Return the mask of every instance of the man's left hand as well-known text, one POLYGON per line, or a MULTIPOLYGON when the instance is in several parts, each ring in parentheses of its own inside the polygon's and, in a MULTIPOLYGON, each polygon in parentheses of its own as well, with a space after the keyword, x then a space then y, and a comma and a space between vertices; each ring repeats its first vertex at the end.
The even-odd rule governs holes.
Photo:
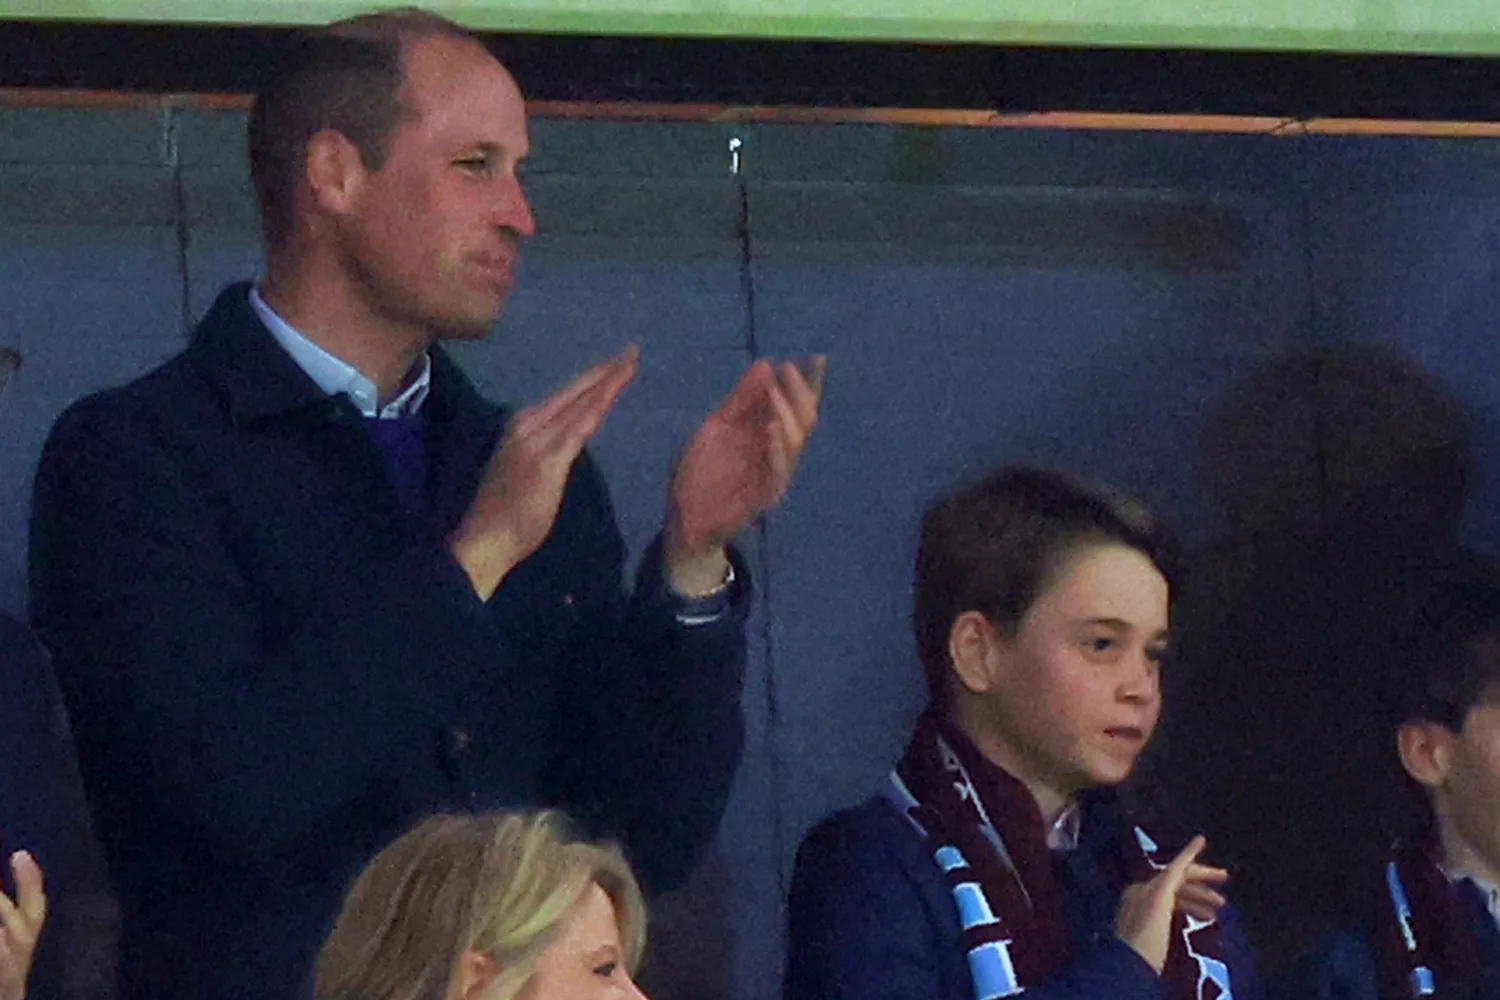
POLYGON ((665 535, 666 580, 676 592, 690 598, 708 593, 722 584, 727 572, 726 546, 742 528, 779 502, 789 487, 798 460, 817 420, 827 359, 815 355, 803 368, 791 362, 752 364, 723 403, 705 421, 682 452, 671 481, 665 535))

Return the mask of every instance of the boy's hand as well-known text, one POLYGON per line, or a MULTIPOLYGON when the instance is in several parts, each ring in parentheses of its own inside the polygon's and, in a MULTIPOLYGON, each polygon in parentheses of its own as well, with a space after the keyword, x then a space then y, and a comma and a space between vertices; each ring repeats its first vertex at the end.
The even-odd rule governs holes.
POLYGON ((10 862, 18 895, 14 901, 0 892, 0 1000, 24 1000, 26 984, 36 943, 45 919, 47 906, 41 869, 26 851, 19 851, 11 856, 10 862))
POLYGON ((1116 934, 1142 956, 1159 975, 1163 971, 1169 950, 1172 918, 1180 910, 1200 920, 1212 920, 1226 903, 1225 898, 1212 887, 1226 882, 1230 876, 1226 870, 1195 863, 1207 844, 1203 836, 1197 836, 1163 869, 1149 880, 1127 886, 1122 895, 1115 922, 1116 934))

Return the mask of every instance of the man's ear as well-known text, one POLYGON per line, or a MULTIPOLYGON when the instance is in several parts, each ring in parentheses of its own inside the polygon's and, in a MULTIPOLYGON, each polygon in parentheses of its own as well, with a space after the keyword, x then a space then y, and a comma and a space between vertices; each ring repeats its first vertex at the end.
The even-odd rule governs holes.
POLYGON ((309 139, 306 150, 305 175, 306 183, 313 202, 323 211, 332 214, 344 214, 352 208, 367 173, 359 149, 346 136, 334 129, 323 129, 309 139))
POLYGON ((971 610, 958 615, 950 629, 948 647, 949 658, 960 684, 971 693, 988 693, 996 684, 1002 663, 1004 638, 982 612, 971 610))
POLYGON ((499 966, 490 956, 471 950, 467 950, 461 953, 446 1000, 478 1000, 498 975, 499 966))
POLYGON ((1443 725, 1429 721, 1408 721, 1399 727, 1396 737, 1397 748, 1403 767, 1415 781, 1427 788, 1437 788, 1446 783, 1451 765, 1452 743, 1457 736, 1443 725))

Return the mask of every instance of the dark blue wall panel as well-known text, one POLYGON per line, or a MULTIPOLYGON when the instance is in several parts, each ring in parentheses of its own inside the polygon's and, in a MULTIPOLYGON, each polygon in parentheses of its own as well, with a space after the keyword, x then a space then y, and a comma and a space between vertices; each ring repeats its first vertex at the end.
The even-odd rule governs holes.
MULTIPOLYGON (((624 530, 637 551, 659 524, 670 457, 758 352, 782 357, 825 351, 831 358, 825 415, 791 496, 750 544, 766 594, 752 639, 749 754, 715 854, 690 888, 664 903, 652 978, 661 997, 771 998, 777 989, 784 877, 799 836, 819 815, 868 795, 902 744, 923 694, 908 635, 909 570, 919 512, 939 492, 1004 460, 1054 463, 1115 482, 1157 504, 1198 545, 1217 537, 1223 520, 1204 487, 1199 438, 1232 387, 1274 356, 1315 346, 1381 344, 1427 368, 1469 413, 1477 458, 1464 539, 1483 550, 1500 545, 1500 404, 1495 235, 1500 216, 1500 143, 1463 141, 801 126, 671 125, 540 121, 529 182, 541 226, 498 332, 457 352, 486 391, 515 402, 533 401, 589 363, 633 340, 643 345, 643 370, 598 437, 595 451, 614 487, 624 530), (743 177, 730 177, 729 139, 741 138, 743 177)), ((0 416, 0 603, 19 609, 30 471, 50 420, 73 397, 141 372, 182 344, 182 319, 200 314, 223 282, 256 274, 260 257, 238 113, 0 109, 0 338, 27 358, 0 416)))

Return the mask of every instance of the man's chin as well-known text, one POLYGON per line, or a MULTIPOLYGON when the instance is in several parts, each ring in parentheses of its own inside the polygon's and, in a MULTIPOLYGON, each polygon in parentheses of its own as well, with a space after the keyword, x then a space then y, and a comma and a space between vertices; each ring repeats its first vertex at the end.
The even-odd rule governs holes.
POLYGON ((436 326, 438 341, 475 341, 487 339, 497 326, 500 316, 500 311, 497 307, 492 313, 444 317, 436 326))

